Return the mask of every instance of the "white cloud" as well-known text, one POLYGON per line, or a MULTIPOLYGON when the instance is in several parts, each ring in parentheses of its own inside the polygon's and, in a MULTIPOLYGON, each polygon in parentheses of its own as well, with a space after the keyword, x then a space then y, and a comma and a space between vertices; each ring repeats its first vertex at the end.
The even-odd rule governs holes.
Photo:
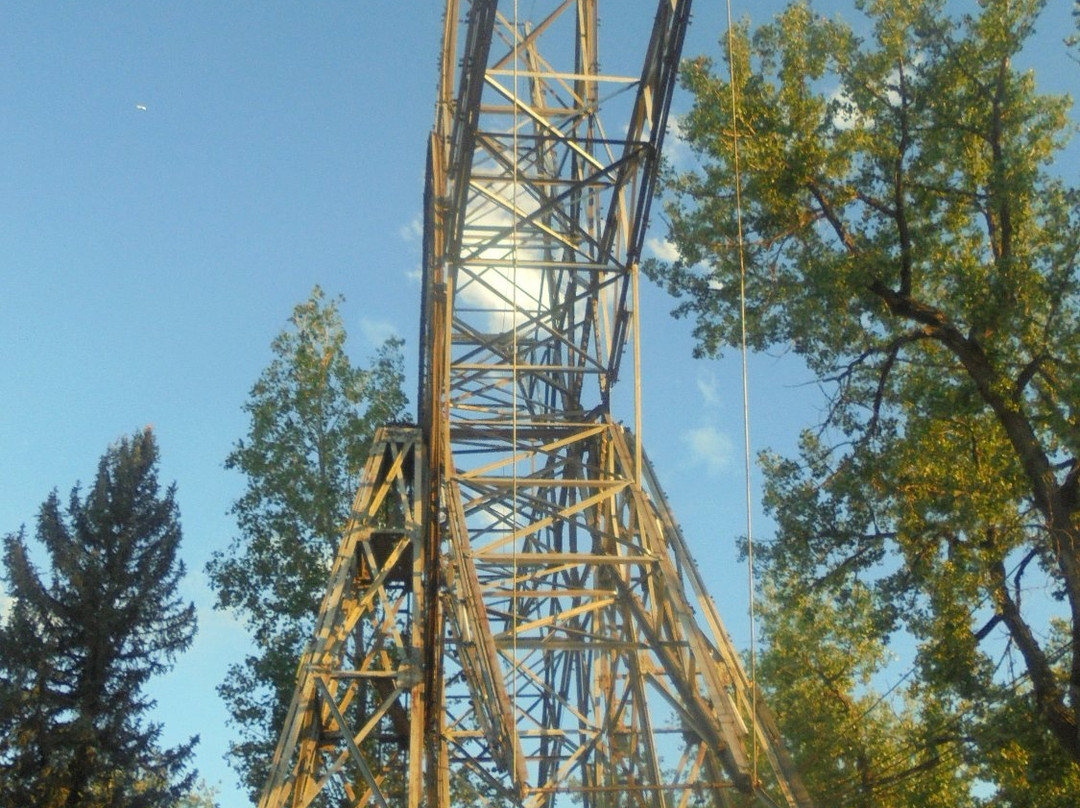
MULTIPOLYGON (((856 127, 872 129, 875 123, 873 117, 864 113, 843 86, 838 86, 827 95, 828 101, 834 104, 833 125, 840 130, 849 130, 856 127)), ((872 88, 879 96, 883 96, 890 107, 898 108, 903 101, 898 89, 901 83, 901 73, 894 68, 881 85, 872 88)), ((913 76, 918 74, 925 60, 921 54, 916 54, 914 61, 907 69, 913 76)))
MULTIPOLYGON (((536 247, 524 246, 515 247, 513 243, 513 217, 506 211, 493 205, 480 211, 470 224, 481 241, 475 245, 465 244, 466 251, 479 246, 478 253, 468 268, 458 269, 456 294, 465 304, 476 308, 486 322, 479 327, 495 333, 507 332, 539 311, 546 274, 533 265, 543 256, 536 247), (500 230, 505 230, 502 238, 487 243, 491 233, 500 230), (516 258, 520 266, 506 264, 516 258), (491 260, 492 265, 484 265, 491 260)), ((517 205, 525 216, 537 206, 536 199, 526 198, 518 200, 517 205)))
POLYGON ((675 244, 667 240, 656 237, 649 237, 646 241, 646 251, 655 257, 663 261, 673 262, 679 259, 680 255, 675 244))
POLYGON ((709 474, 717 474, 731 465, 734 454, 732 441, 727 435, 712 425, 707 424, 687 431, 682 434, 683 443, 688 447, 690 460, 696 464, 704 465, 709 474))
POLYGON ((862 123, 866 122, 854 102, 842 87, 837 87, 828 97, 829 102, 835 104, 833 118, 833 125, 840 130, 849 130, 862 123))
POLYGON ((692 161, 693 152, 685 137, 680 117, 673 116, 668 119, 668 127, 663 146, 663 154, 667 161, 677 169, 683 169, 692 161))

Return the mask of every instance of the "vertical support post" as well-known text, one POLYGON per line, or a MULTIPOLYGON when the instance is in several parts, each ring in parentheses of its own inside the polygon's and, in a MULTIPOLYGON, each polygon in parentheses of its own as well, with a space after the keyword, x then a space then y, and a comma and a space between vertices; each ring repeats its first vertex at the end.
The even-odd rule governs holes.
POLYGON ((635 449, 634 477, 636 486, 640 487, 642 482, 642 414, 641 351, 639 283, 640 275, 639 263, 635 260, 630 267, 632 290, 632 315, 634 370, 635 449))
POLYGON ((424 644, 426 639, 425 622, 428 618, 428 595, 424 586, 427 543, 429 539, 426 520, 430 492, 429 487, 428 452, 423 452, 423 456, 416 457, 413 470, 415 495, 412 505, 413 513, 412 523, 416 528, 413 533, 411 583, 414 605, 414 619, 410 640, 410 653, 409 668, 412 679, 409 691, 409 758, 407 763, 406 794, 406 808, 421 808, 425 757, 423 753, 424 733, 431 702, 427 689, 427 679, 424 668, 425 661, 424 644))

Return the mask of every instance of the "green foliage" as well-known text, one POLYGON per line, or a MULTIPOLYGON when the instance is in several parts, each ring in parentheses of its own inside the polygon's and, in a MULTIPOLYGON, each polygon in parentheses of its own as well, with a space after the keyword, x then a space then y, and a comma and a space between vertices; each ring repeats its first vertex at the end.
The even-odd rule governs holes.
POLYGON ((788 745, 800 764, 802 777, 819 805, 864 806, 868 808, 907 808, 911 806, 961 807, 975 805, 969 792, 972 773, 957 747, 957 729, 950 720, 948 707, 928 698, 919 699, 912 688, 879 694, 873 685, 893 660, 881 635, 880 603, 871 589, 857 584, 837 595, 820 590, 779 591, 769 587, 761 614, 770 644, 759 658, 758 677, 765 684, 769 705, 781 718, 788 745))
POLYGON ((370 369, 354 367, 345 351, 346 335, 338 309, 339 300, 327 300, 317 286, 307 301, 295 307, 288 327, 272 342, 273 359, 256 382, 244 407, 250 418, 249 434, 236 444, 225 465, 246 475, 247 489, 232 509, 240 530, 226 551, 216 552, 206 569, 218 596, 217 606, 242 616, 258 650, 230 669, 227 680, 219 688, 241 737, 231 748, 230 760, 254 795, 262 786, 292 692, 298 659, 313 628, 330 567, 375 427, 400 416, 405 406, 400 339, 389 340, 380 348, 370 369))
POLYGON ((143 691, 150 678, 169 670, 176 656, 190 646, 196 630, 194 604, 184 604, 176 591, 185 569, 177 554, 182 535, 173 486, 161 492, 157 479, 158 449, 149 428, 111 447, 102 457, 93 486, 84 497, 76 486, 64 511, 55 492, 48 497, 38 515, 36 537, 52 565, 47 582, 34 566, 23 531, 5 538, 5 580, 15 603, 0 631, 0 804, 64 808, 150 808, 173 805, 190 787, 195 774, 186 772, 196 739, 171 749, 159 749, 161 725, 144 723, 144 714, 155 705, 143 691))
MULTIPOLYGON (((998 792, 997 805, 1020 805, 1043 788, 1071 789, 1080 760, 1080 492, 1077 485, 1080 451, 1080 192, 1052 174, 1053 159, 1074 129, 1068 99, 1038 94, 1033 77, 1012 67, 1045 4, 1042 0, 985 0, 955 19, 941 0, 863 0, 855 5, 870 19, 866 38, 798 3, 752 34, 744 26, 735 31, 729 54, 739 111, 732 116, 732 85, 704 58, 688 64, 683 80, 697 100, 681 128, 703 167, 669 177, 671 234, 683 260, 649 270, 682 300, 676 313, 695 317, 700 353, 715 354, 740 341, 740 287, 745 279, 746 323, 751 347, 794 349, 829 396, 824 421, 805 434, 798 458, 766 457, 766 504, 778 523, 777 541, 763 556, 766 577, 776 583, 774 631, 791 630, 784 610, 847 604, 827 625, 836 632, 853 619, 879 644, 898 631, 914 641, 916 673, 907 703, 890 718, 932 738, 931 716, 941 715, 952 743, 998 792), (1023 757, 1024 779, 983 764, 1002 748, 991 730, 1007 713, 1023 757), (736 131, 742 206, 734 205, 736 131), (1061 642, 1051 641, 1050 619, 1065 620, 1061 642), (850 613, 852 597, 867 598, 866 615, 850 613), (745 278, 739 260, 740 217, 745 240, 745 278)), ((803 669, 827 668, 831 653, 826 642, 803 669)), ((864 685, 842 678, 849 697, 864 685)), ((874 654, 859 663, 874 671, 874 654)))
POLYGON ((218 792, 217 788, 209 785, 204 781, 200 781, 191 792, 180 799, 177 808, 220 808, 217 800, 218 792))

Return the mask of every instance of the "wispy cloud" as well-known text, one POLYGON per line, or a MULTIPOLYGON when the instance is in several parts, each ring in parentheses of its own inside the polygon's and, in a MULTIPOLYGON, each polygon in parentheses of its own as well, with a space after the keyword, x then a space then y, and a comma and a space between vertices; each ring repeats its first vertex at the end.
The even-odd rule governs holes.
POLYGON ((695 382, 698 391, 706 407, 715 407, 719 406, 721 402, 721 398, 718 381, 715 374, 711 369, 706 368, 704 369, 699 369, 695 382))
POLYGON ((732 441, 728 436, 710 423, 696 428, 685 431, 682 435, 682 441, 687 447, 691 461, 700 465, 704 465, 709 474, 717 474, 731 465, 734 454, 732 441))
POLYGON ((423 230, 423 225, 421 217, 418 214, 414 219, 407 224, 402 226, 399 230, 399 234, 402 239, 407 242, 414 242, 418 241, 422 238, 423 230))
POLYGON ((365 341, 374 346, 382 345, 386 340, 399 335, 397 328, 394 324, 384 320, 375 320, 368 318, 362 318, 360 322, 360 332, 365 341))

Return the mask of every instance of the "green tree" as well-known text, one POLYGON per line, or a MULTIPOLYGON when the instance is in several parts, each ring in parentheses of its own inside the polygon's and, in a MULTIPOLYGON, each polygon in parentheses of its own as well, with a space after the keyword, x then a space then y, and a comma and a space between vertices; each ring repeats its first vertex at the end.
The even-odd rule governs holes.
POLYGON ((157 478, 158 448, 149 428, 117 443, 102 456, 94 483, 84 498, 76 486, 64 511, 55 491, 47 498, 38 515, 36 537, 52 564, 47 582, 36 569, 23 531, 6 537, 4 563, 12 608, 0 631, 0 804, 61 808, 151 808, 172 805, 190 789, 195 775, 187 771, 195 739, 170 749, 160 749, 161 725, 144 721, 154 703, 143 690, 151 677, 169 671, 176 656, 190 646, 196 630, 195 606, 183 602, 177 591, 185 569, 177 554, 182 537, 174 485, 161 492, 157 478))
POLYGON ((307 301, 295 307, 287 328, 272 342, 273 360, 260 376, 243 408, 250 418, 249 434, 234 445, 225 465, 246 475, 247 488, 232 508, 240 530, 225 551, 216 552, 206 569, 218 597, 217 606, 241 615, 253 637, 256 650, 229 670, 227 680, 218 687, 241 738, 231 746, 230 761, 254 796, 262 786, 292 693, 298 659, 311 635, 332 562, 375 428, 400 416, 408 402, 402 390, 403 375, 400 339, 390 339, 379 349, 369 370, 354 366, 346 353, 346 334, 338 308, 341 298, 328 300, 317 286, 307 301))
MULTIPOLYGON (((805 434, 798 458, 766 457, 767 500, 778 525, 776 541, 762 556, 767 576, 778 583, 776 609, 796 609, 807 592, 838 601, 857 584, 868 587, 879 637, 902 630, 916 642, 916 679, 927 706, 951 714, 950 732, 977 763, 999 745, 1002 710, 1027 724, 1014 734, 1026 744, 1028 785, 1074 782, 1080 759, 1080 409, 1080 286, 1080 192, 1053 175, 1053 161, 1073 130, 1068 99, 1038 94, 1033 76, 1013 67, 1044 6, 1043 0, 984 0, 954 18, 942 0, 864 0, 855 4, 869 18, 865 36, 798 3, 752 34, 739 26, 728 49, 738 110, 733 116, 732 85, 706 58, 689 64, 683 78, 696 100, 681 127, 702 168, 670 177, 671 236, 683 259, 650 271, 683 299, 676 312, 695 317, 699 351, 712 354, 740 342, 740 286, 744 287, 750 347, 793 349, 829 396, 823 422, 805 434), (736 206, 736 131, 742 187, 736 206)), ((995 771, 983 771, 1004 805, 1023 805, 995 771)))
POLYGON ((177 805, 177 808, 220 808, 217 800, 218 792, 217 788, 208 784, 204 781, 199 781, 195 786, 192 791, 182 797, 177 805))
POLYGON ((757 662, 757 679, 762 683, 770 708, 779 716, 787 744, 800 765, 801 775, 818 805, 865 808, 962 808, 976 804, 970 789, 978 770, 965 762, 955 719, 955 705, 940 702, 933 693, 920 692, 919 683, 901 677, 895 687, 882 693, 876 684, 895 676, 890 667, 895 659, 878 627, 880 616, 872 589, 856 583, 840 596, 808 587, 780 593, 770 581, 761 600, 762 634, 769 639, 757 662))

